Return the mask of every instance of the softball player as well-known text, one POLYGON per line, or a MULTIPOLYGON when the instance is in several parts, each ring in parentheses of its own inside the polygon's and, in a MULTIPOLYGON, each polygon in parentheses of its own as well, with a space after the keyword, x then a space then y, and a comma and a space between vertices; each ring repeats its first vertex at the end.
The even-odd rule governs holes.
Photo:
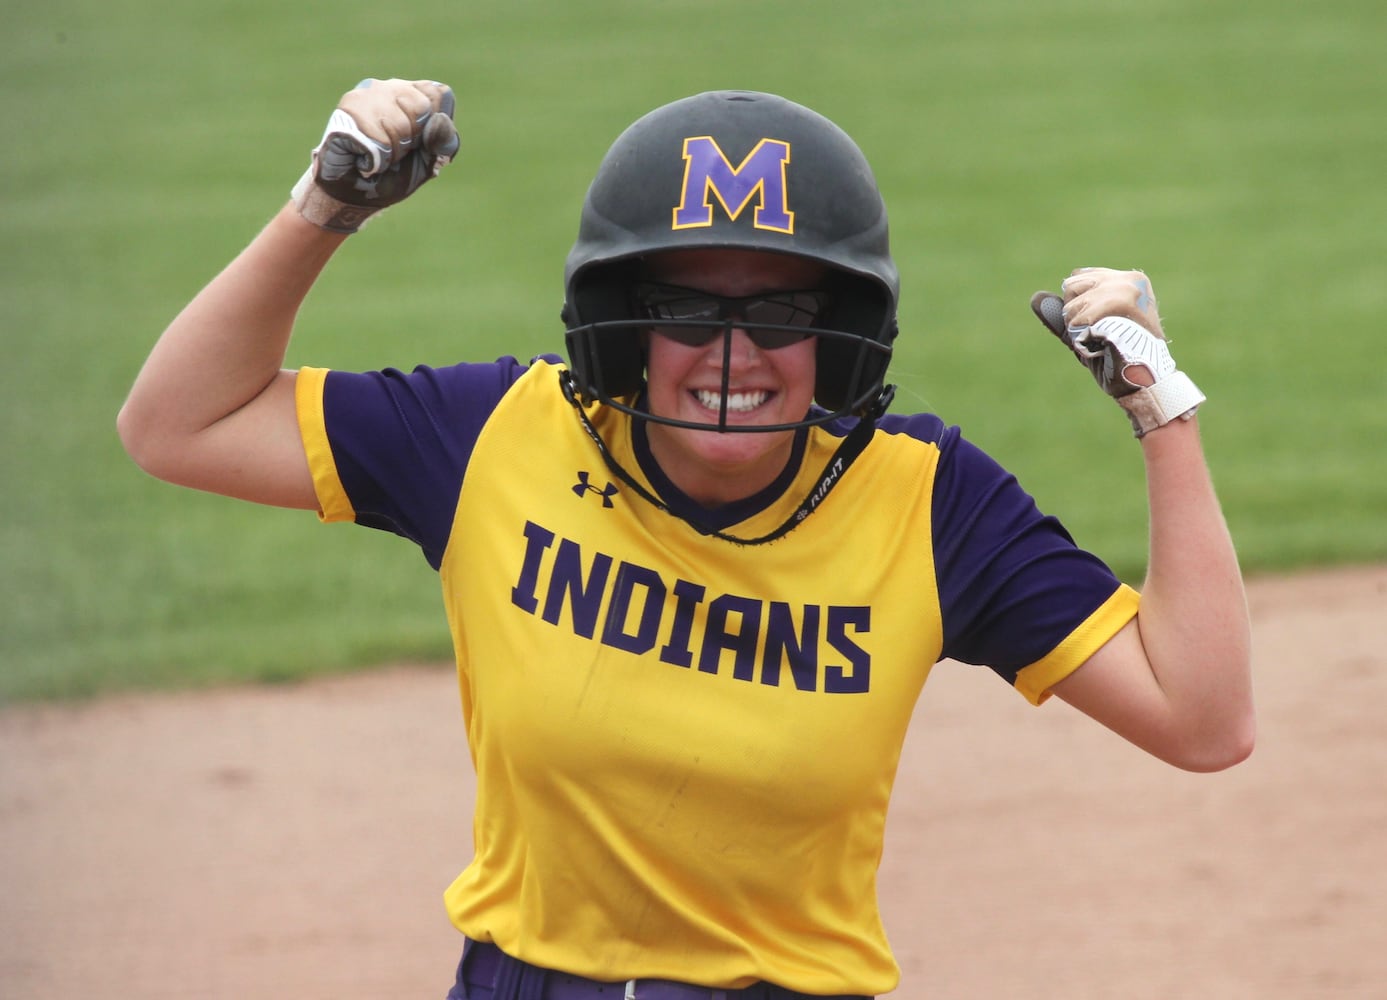
POLYGON ((362 373, 281 368, 296 310, 346 235, 435 176, 458 149, 451 90, 436 82, 371 79, 344 96, 288 205, 174 320, 154 347, 118 420, 124 444, 142 468, 172 482, 395 532, 417 544, 439 575, 455 646, 462 712, 477 778, 473 858, 444 895, 465 946, 450 997, 673 1000, 877 995, 900 979, 877 910, 875 879, 892 781, 912 709, 933 664, 945 657, 988 666, 1034 704, 1055 695, 1157 756, 1188 770, 1218 770, 1249 754, 1253 738, 1247 617, 1239 569, 1200 448, 1195 410, 1204 397, 1169 359, 1151 286, 1140 272, 1081 268, 1032 307, 1128 414, 1145 461, 1150 503, 1150 566, 1141 597, 1039 510, 1010 474, 935 415, 889 413, 899 280, 889 249, 886 213, 869 165, 849 136, 818 114, 774 95, 706 93, 652 111, 618 137, 590 186, 565 274, 566 362, 555 356, 362 373))

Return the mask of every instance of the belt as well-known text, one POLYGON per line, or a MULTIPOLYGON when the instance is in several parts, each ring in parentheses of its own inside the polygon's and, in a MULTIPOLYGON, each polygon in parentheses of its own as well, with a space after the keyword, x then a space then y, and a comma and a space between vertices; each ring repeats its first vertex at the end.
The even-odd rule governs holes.
POLYGON ((759 982, 740 989, 716 989, 667 980, 643 979, 620 982, 602 982, 535 966, 509 956, 493 944, 468 939, 465 945, 454 991, 449 994, 449 1000, 561 1000, 871 1000, 860 996, 824 997, 800 993, 766 982, 759 982))

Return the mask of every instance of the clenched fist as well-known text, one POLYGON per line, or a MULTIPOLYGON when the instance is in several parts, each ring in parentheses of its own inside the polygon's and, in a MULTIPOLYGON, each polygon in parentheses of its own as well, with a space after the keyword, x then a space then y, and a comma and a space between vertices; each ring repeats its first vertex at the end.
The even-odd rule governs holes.
POLYGON ((1189 378, 1177 368, 1165 341, 1151 285, 1144 272, 1082 267, 1072 272, 1061 285, 1062 294, 1036 292, 1031 299, 1032 310, 1090 371, 1099 386, 1127 412, 1137 438, 1177 418, 1190 419, 1205 397, 1189 378))
POLYGON ((293 190, 292 201, 305 218, 324 229, 342 233, 355 233, 374 213, 403 200, 440 172, 456 153, 460 143, 453 121, 455 99, 451 88, 439 82, 366 79, 343 97, 331 116, 319 145, 313 151, 310 166, 293 190))

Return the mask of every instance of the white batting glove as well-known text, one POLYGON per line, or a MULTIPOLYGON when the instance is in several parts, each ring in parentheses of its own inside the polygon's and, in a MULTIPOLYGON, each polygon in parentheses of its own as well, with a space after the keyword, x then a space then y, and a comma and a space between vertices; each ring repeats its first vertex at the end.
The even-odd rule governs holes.
POLYGON ((306 220, 333 232, 354 233, 375 213, 405 199, 449 163, 459 148, 459 137, 453 122, 455 99, 451 88, 438 82, 366 79, 344 96, 331 116, 319 145, 313 149, 311 164, 290 193, 293 203, 306 220))
POLYGON ((1063 342, 1090 371, 1101 388, 1127 412, 1137 438, 1176 419, 1190 420, 1206 397, 1185 374, 1178 370, 1162 333, 1154 294, 1148 279, 1141 271, 1119 271, 1103 268, 1084 268, 1074 271, 1062 284, 1062 295, 1039 291, 1032 296, 1031 307, 1043 324, 1063 342))

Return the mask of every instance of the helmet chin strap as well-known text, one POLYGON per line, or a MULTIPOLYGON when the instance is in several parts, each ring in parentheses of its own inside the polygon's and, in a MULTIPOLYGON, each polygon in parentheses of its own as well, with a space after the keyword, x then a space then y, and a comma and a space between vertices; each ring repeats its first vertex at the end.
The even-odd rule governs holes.
MULTIPOLYGON (((562 370, 559 377, 564 396, 574 407, 584 428, 594 442, 608 470, 652 506, 684 521, 700 533, 739 545, 762 545, 781 538, 816 511, 872 438, 876 421, 888 408, 895 393, 895 385, 884 386, 881 392, 843 440, 826 464, 816 484, 794 512, 777 528, 767 534, 754 538, 744 538, 701 526, 679 515, 653 493, 642 485, 618 463, 588 416, 578 396, 571 371, 562 370)), ((727 372, 724 365, 723 400, 720 416, 720 426, 726 420, 727 372)), ((634 419, 642 419, 640 415, 632 413, 634 419)))

